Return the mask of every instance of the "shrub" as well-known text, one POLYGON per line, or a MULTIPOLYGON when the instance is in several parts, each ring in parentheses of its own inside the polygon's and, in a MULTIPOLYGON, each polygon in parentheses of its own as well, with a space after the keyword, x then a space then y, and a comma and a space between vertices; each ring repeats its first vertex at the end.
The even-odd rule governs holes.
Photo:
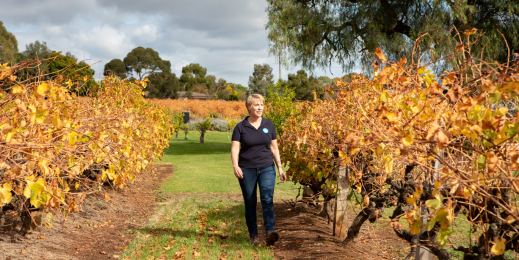
POLYGON ((214 125, 211 118, 206 118, 205 120, 198 122, 195 124, 195 128, 199 131, 201 135, 200 138, 200 144, 204 144, 204 137, 207 130, 211 129, 214 125))

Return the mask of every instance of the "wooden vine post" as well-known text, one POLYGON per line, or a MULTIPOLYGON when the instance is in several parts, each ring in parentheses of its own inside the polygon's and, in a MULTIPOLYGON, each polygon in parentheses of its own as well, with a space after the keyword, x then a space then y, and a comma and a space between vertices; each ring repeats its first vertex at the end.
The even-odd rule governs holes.
MULTIPOLYGON (((433 255, 429 249, 423 246, 421 246, 417 248, 416 253, 415 260, 432 260, 433 255)), ((435 162, 435 170, 436 170, 433 174, 433 181, 437 180, 439 178, 438 173, 439 169, 443 167, 438 159, 435 162)), ((423 219, 422 220, 422 228, 421 233, 427 231, 423 228, 429 220, 429 218, 425 218, 423 219)), ((430 213, 428 209, 424 206, 422 206, 422 214, 427 215, 430 213)), ((438 157, 442 157, 443 151, 442 151, 438 153, 438 157)))
POLYGON ((347 197, 349 193, 350 189, 349 181, 346 166, 340 166, 338 180, 337 184, 339 191, 336 197, 336 203, 334 213, 334 220, 333 235, 338 237, 341 241, 347 237, 347 233, 348 227, 346 222, 347 220, 347 197))

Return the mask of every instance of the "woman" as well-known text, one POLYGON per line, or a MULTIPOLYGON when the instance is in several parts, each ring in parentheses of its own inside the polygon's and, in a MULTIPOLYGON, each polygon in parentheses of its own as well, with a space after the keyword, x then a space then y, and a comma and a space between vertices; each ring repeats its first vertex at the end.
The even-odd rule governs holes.
POLYGON ((249 115, 241 122, 237 124, 233 132, 232 139, 231 156, 235 175, 239 180, 245 204, 245 213, 246 221, 250 237, 250 243, 257 245, 259 243, 258 236, 256 208, 257 200, 257 187, 259 187, 265 228, 267 245, 273 245, 279 238, 279 234, 274 231, 274 215, 273 198, 276 174, 274 164, 274 160, 278 169, 282 183, 286 181, 286 177, 281 164, 277 142, 277 138, 273 122, 263 117, 264 97, 258 94, 251 94, 246 101, 246 105, 249 115))

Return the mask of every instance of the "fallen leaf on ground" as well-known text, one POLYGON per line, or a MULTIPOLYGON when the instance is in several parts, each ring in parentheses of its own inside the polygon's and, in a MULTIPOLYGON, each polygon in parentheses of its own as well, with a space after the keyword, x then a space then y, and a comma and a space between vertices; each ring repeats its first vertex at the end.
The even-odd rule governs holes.
POLYGON ((100 254, 104 255, 108 254, 104 251, 99 252, 100 254))
POLYGON ((21 250, 20 254, 25 255, 27 252, 23 250, 21 250))
POLYGON ((37 236, 38 239, 45 239, 45 236, 37 236))

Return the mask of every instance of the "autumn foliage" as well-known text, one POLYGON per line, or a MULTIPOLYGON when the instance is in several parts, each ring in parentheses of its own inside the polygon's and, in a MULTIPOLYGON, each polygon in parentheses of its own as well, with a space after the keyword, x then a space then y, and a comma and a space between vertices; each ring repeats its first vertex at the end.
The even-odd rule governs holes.
MULTIPOLYGON (((391 225, 395 233, 412 244, 411 255, 418 244, 427 247, 440 259, 451 259, 447 246, 465 255, 465 259, 500 259, 507 250, 519 251, 519 209, 517 203, 519 192, 519 116, 516 112, 519 92, 519 65, 517 60, 505 64, 487 63, 470 54, 471 41, 478 36, 474 30, 461 35, 464 39, 449 58, 454 59, 458 66, 437 76, 427 69, 416 56, 410 61, 404 58, 396 62, 388 61, 380 48, 374 52, 374 77, 355 76, 350 83, 339 82, 328 92, 335 97, 328 100, 298 104, 301 113, 286 120, 280 144, 282 158, 290 167, 287 173, 296 182, 310 184, 333 196, 337 186, 337 169, 341 166, 346 167, 353 197, 359 196, 363 209, 353 221, 361 225, 367 220, 376 221, 387 207, 396 207, 391 219, 391 225), (405 227, 400 223, 400 219, 405 220, 405 227)), ((345 243, 353 240, 361 226, 351 226, 345 243)))
POLYGON ((189 111, 193 117, 198 118, 206 118, 211 116, 215 117, 224 118, 231 118, 238 119, 245 118, 248 114, 246 107, 244 102, 234 101, 206 100, 184 100, 162 99, 151 99, 150 102, 155 104, 169 108, 171 111, 176 112, 189 111))
MULTIPOLYGON (((14 209, 26 220, 31 208, 44 208, 46 213, 46 224, 52 225, 53 215, 65 215, 80 210, 81 201, 87 193, 99 191, 98 187, 104 183, 119 189, 125 188, 137 178, 163 154, 163 149, 167 147, 172 134, 171 117, 167 109, 147 102, 143 97, 143 88, 147 85, 143 80, 132 83, 121 81, 115 77, 106 77, 92 97, 79 100, 69 89, 74 83, 60 77, 50 80, 37 78, 24 82, 18 82, 14 74, 21 68, 16 65, 9 67, 1 65, 0 73, 0 207, 14 209)), ((24 220, 24 235, 28 223, 24 220)))

